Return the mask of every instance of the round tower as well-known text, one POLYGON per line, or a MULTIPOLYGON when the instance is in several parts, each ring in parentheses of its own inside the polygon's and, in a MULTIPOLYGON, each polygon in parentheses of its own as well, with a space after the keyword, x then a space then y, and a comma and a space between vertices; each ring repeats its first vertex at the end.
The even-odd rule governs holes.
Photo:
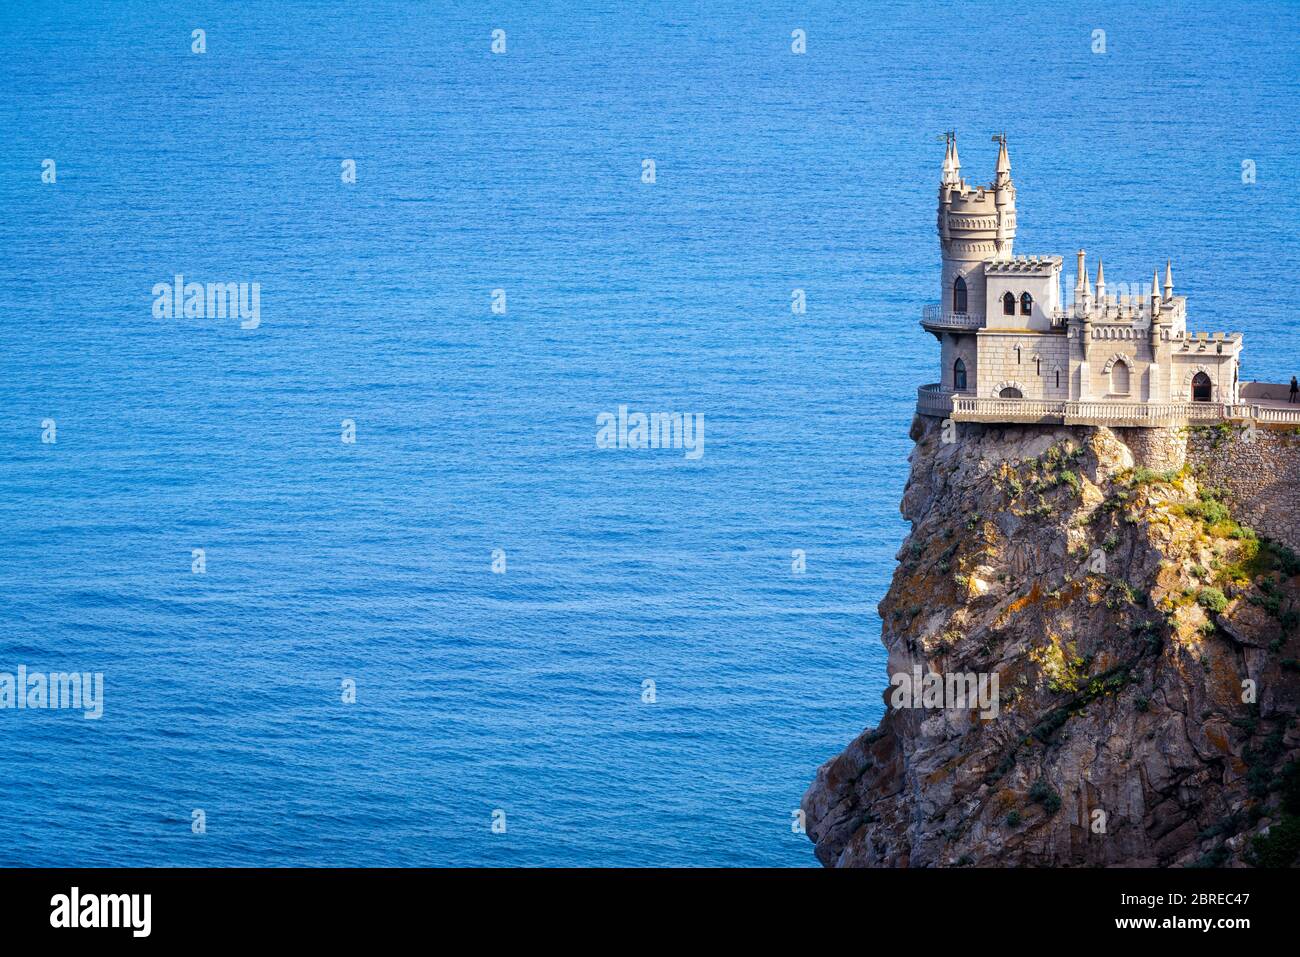
POLYGON ((938 226, 942 259, 940 301, 942 311, 981 315, 985 313, 985 281, 982 264, 987 259, 1012 257, 1016 227, 1015 189, 1004 135, 993 137, 1000 144, 995 181, 989 186, 971 187, 961 178, 955 133, 949 133, 939 193, 938 226))

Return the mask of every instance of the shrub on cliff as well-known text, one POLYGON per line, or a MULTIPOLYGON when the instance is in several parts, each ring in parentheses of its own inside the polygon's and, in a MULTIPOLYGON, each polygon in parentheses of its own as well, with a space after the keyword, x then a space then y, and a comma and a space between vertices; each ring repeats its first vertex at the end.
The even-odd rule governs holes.
POLYGON ((1213 587, 1208 587, 1201 590, 1197 599, 1200 605, 1215 614, 1222 613, 1227 606, 1228 600, 1220 589, 1213 587))
POLYGON ((1160 483, 1171 484, 1181 477, 1182 471, 1177 469, 1158 471, 1142 466, 1136 466, 1122 474, 1120 478, 1126 478, 1129 485, 1136 486, 1160 483))
POLYGON ((1041 805, 1049 816, 1054 814, 1061 808, 1062 800, 1058 793, 1048 785, 1044 779, 1040 778, 1031 787, 1029 794, 1031 800, 1041 805))
POLYGON ((1080 476, 1075 472, 1069 469, 1058 472, 1056 478, 1057 484, 1065 484, 1070 486, 1075 493, 1080 492, 1082 487, 1080 476))
POLYGON ((1300 761, 1292 760, 1284 767, 1280 778, 1282 807, 1288 813, 1294 815, 1300 815, 1300 761))
POLYGON ((1255 836, 1251 841, 1250 859, 1254 866, 1268 868, 1288 868, 1300 857, 1300 817, 1288 815, 1279 823, 1272 825, 1268 834, 1255 836))

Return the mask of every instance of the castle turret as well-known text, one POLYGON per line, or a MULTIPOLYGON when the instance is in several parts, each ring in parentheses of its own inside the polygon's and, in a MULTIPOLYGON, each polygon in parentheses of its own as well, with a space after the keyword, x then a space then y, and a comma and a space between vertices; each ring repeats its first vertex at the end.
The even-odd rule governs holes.
POLYGON ((941 309, 946 313, 984 314, 986 289, 983 264, 986 259, 1011 259, 1016 229, 1015 191, 1004 138, 999 138, 1000 148, 997 173, 994 183, 988 186, 973 187, 961 180, 956 135, 950 132, 946 137, 947 146, 940 186, 937 223, 943 263, 941 278, 941 309))
POLYGON ((1171 268, 1171 260, 1167 260, 1164 288, 1164 298, 1171 301, 1173 297, 1173 284, 1171 268))
POLYGON ((1073 324, 1070 333, 1071 337, 1077 336, 1078 399, 1090 399, 1090 379, 1089 348, 1092 336, 1091 291, 1087 275, 1085 250, 1080 248, 1077 253, 1077 271, 1073 315, 1075 319, 1080 321, 1076 328, 1073 324))
POLYGON ((1011 170, 1005 134, 1000 134, 993 139, 1000 144, 995 176, 993 185, 997 215, 997 230, 995 242, 995 255, 999 258, 1010 258, 1012 254, 1012 242, 1015 230, 1015 190, 1011 178, 1011 170))
POLYGON ((1085 252, 1082 248, 1077 251, 1076 282, 1073 292, 1073 314, 1075 318, 1081 318, 1084 312, 1083 308, 1085 276, 1085 252))

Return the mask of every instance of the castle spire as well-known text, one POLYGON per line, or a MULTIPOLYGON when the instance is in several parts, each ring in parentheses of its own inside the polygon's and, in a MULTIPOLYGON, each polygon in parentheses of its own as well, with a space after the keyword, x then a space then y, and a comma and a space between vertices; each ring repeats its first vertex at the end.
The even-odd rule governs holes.
POLYGON ((1082 248, 1078 250, 1077 257, 1076 283, 1074 289, 1074 303, 1076 315, 1080 315, 1084 304, 1084 286, 1086 277, 1085 266, 1085 252, 1082 248))
POLYGON ((992 138, 1000 144, 996 170, 995 185, 1003 185, 1009 182, 1011 169, 1007 147, 1005 133, 1000 133, 992 138))
POLYGON ((1173 284, 1171 268, 1171 260, 1167 260, 1166 271, 1164 285, 1164 297, 1168 300, 1173 298, 1173 284))
POLYGON ((1104 303, 1105 297, 1105 286, 1103 262, 1099 257, 1097 275, 1097 296, 1098 300, 1104 303))
POLYGON ((959 176, 960 164, 957 156, 955 131, 949 131, 945 134, 946 148, 942 171, 941 186, 956 186, 959 182, 959 176))

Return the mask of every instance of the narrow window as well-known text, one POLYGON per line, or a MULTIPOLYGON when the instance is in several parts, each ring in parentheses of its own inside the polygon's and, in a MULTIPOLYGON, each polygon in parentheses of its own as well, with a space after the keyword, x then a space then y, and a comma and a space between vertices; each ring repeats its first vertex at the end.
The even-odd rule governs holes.
POLYGON ((1055 386, 1058 390, 1060 387, 1060 372, 1059 368, 1055 370, 1055 386))
POLYGON ((1002 298, 1003 304, 1003 311, 1004 315, 1015 315, 1015 296, 1010 292, 1006 292, 1002 298))
POLYGON ((953 291, 953 304, 952 311, 955 313, 967 313, 967 288, 963 277, 959 276, 954 280, 953 291))
POLYGON ((1041 360, 1040 356, 1035 358, 1036 368, 1036 375, 1041 376, 1041 360))
POLYGON ((1027 291, 1020 296, 1020 314, 1023 316, 1028 316, 1032 314, 1032 309, 1033 301, 1031 296, 1027 291))
POLYGON ((1111 368, 1111 393, 1117 395, 1128 395, 1130 390, 1130 371, 1128 365, 1122 360, 1117 360, 1111 368))
POLYGON ((966 390, 967 386, 967 379, 966 368, 962 359, 958 358, 954 363, 953 374, 954 389, 958 391, 966 390))

